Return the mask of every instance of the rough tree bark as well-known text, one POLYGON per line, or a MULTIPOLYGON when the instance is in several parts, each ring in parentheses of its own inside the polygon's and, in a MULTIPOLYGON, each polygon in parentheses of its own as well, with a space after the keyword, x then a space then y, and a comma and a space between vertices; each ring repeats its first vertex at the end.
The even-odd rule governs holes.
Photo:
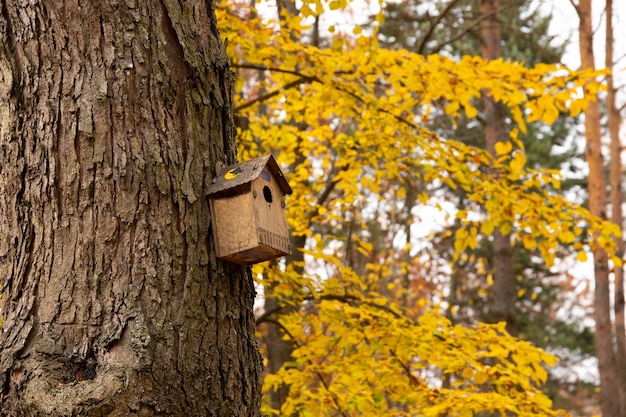
MULTIPOLYGON (((595 346, 601 385, 601 392, 600 396, 602 413, 604 417, 616 417, 620 415, 620 399, 617 381, 613 331, 611 317, 610 286, 607 253, 597 246, 593 251, 595 284, 594 301, 595 336, 595 346)), ((602 153, 601 132, 600 105, 597 100, 590 102, 585 112, 585 127, 586 147, 585 156, 589 167, 588 182, 589 208, 591 213, 606 219, 607 215, 607 188, 604 176, 604 162, 602 153)), ((579 44, 582 69, 595 69, 595 62, 593 44, 593 36, 591 0, 580 0, 576 8, 579 18, 579 44)))
MULTIPOLYGON (((499 228, 493 232, 493 257, 492 261, 493 271, 493 285, 491 297, 491 317, 493 321, 504 321, 508 332, 514 336, 517 332, 515 309, 516 293, 516 282, 513 267, 513 251, 509 235, 503 235, 499 228)), ((481 24, 481 31, 482 57, 491 60, 500 58, 500 46, 501 38, 498 18, 499 0, 481 0, 480 12, 483 17, 481 24)), ((504 127, 504 113, 502 107, 493 98, 483 93, 482 100, 484 114, 485 142, 487 149, 492 155, 496 156, 495 147, 496 143, 507 139, 504 127)))
POLYGON ((235 153, 230 91, 232 77, 217 30, 212 1, 142 0, 115 1, 85 0, 4 0, 0 5, 0 277, 2 327, 0 335, 0 415, 5 416, 259 416, 261 364, 254 335, 253 286, 249 270, 215 260, 209 209, 204 192, 211 179, 216 162, 234 163, 235 153))

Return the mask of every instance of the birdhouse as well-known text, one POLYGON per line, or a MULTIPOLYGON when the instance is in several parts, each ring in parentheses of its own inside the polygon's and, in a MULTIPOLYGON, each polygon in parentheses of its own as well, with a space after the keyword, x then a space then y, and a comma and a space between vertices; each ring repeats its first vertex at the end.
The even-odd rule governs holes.
POLYGON ((207 191, 210 203, 213 230, 218 258, 244 265, 249 265, 291 254, 291 246, 286 218, 284 196, 293 192, 272 155, 258 158, 220 169, 207 191))

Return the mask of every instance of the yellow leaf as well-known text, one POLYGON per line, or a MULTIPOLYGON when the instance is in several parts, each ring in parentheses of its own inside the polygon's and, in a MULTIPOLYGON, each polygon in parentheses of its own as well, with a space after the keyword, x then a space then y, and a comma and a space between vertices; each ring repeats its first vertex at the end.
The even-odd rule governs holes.
POLYGON ((512 146, 511 142, 506 142, 500 141, 495 143, 495 151, 497 156, 508 154, 512 151, 512 146))
POLYGON ((489 375, 485 372, 477 372, 474 377, 475 383, 481 385, 485 383, 489 380, 489 375))
POLYGON ((533 250, 536 248, 537 244, 535 239, 532 235, 525 234, 521 237, 524 248, 528 250, 533 250))
POLYGON ((542 116, 542 121, 545 123, 550 125, 554 123, 558 117, 559 116, 559 112, 556 106, 552 105, 549 105, 545 110, 542 116))
POLYGON ((581 262, 585 262, 588 260, 588 256, 587 256, 586 252, 583 251, 579 251, 577 254, 577 259, 581 262))
POLYGON ((517 151, 514 156, 510 163, 510 167, 512 172, 515 173, 519 173, 523 168, 526 162, 526 158, 524 153, 519 151, 517 151))
POLYGON ((480 230, 482 234, 488 236, 492 234, 494 229, 494 225, 493 221, 487 220, 481 224, 481 226, 480 230))
POLYGON ((500 226, 499 228, 502 235, 506 236, 510 234, 512 230, 512 226, 510 222, 503 222, 500 226))
POLYGON ((477 115, 477 109, 473 106, 468 103, 464 105, 465 112, 468 118, 475 118, 477 115))
POLYGON ((337 10, 341 8, 343 2, 336 0, 332 0, 329 4, 330 11, 331 10, 337 10))
POLYGON ((372 251, 373 249, 373 244, 370 242, 363 241, 359 241, 359 245, 362 247, 367 251, 372 251))
POLYGON ((573 118, 579 114, 586 109, 587 105, 587 102, 583 99, 576 99, 571 102, 570 107, 570 114, 573 118))
POLYGON ((451 102, 445 106, 445 113, 449 115, 454 116, 458 115, 459 107, 460 107, 458 101, 453 101, 451 102))
POLYGON ((306 4, 302 6, 300 10, 300 14, 304 17, 308 17, 316 15, 315 14, 311 8, 307 5, 306 4))
POLYGON ((573 242, 576 238, 575 234, 571 231, 567 230, 568 231, 563 231, 558 233, 558 237, 563 243, 568 244, 573 242))
POLYGON ((527 128, 524 120, 522 112, 518 106, 516 106, 512 108, 512 115, 514 120, 517 124, 522 133, 526 133, 527 132, 527 128))

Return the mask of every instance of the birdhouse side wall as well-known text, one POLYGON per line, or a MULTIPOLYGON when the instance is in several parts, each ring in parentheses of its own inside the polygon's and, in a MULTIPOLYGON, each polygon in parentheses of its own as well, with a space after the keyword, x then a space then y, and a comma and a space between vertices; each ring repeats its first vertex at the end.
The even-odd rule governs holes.
POLYGON ((291 248, 285 210, 284 195, 274 176, 267 171, 252 182, 251 187, 253 195, 255 213, 259 243, 287 254, 291 254, 291 248))
POLYGON ((252 197, 251 193, 247 192, 239 195, 228 197, 213 199, 211 201, 211 206, 212 224, 214 232, 215 242, 218 257, 223 257, 257 247, 259 243, 257 234, 252 197))

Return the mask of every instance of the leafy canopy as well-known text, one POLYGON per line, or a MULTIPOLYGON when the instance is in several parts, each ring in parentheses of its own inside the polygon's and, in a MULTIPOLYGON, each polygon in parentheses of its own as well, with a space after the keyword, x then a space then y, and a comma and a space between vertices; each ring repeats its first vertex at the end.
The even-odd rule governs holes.
MULTIPOLYGON (((561 185, 558 171, 527 168, 525 150, 518 136, 530 122, 553 123, 562 111, 574 116, 585 109, 589 95, 580 94, 583 87, 591 94, 601 90, 600 72, 576 72, 562 66, 540 64, 530 69, 519 63, 468 56, 455 60, 439 55, 423 56, 403 50, 382 49, 372 34, 364 35, 358 27, 350 35, 328 28, 334 35, 326 48, 308 44, 309 22, 329 10, 346 8, 346 0, 303 1, 298 15, 283 11, 278 21, 262 17, 246 3, 221 3, 218 8, 219 23, 234 68, 238 70, 234 111, 242 127, 238 135, 241 160, 272 151, 285 168, 294 193, 288 202, 288 219, 294 236, 306 236, 306 263, 262 265, 253 269, 266 294, 298 309, 277 319, 295 346, 294 359, 277 374, 266 377, 266 388, 282 383, 290 384, 290 396, 279 414, 322 415, 416 415, 472 415, 480 411, 512 412, 518 415, 558 415, 537 387, 546 381, 545 365, 554 365, 555 357, 507 335, 502 326, 481 324, 470 329, 452 325, 423 300, 412 306, 400 306, 379 283, 382 276, 407 272, 412 265, 391 250, 374 255, 368 225, 380 210, 394 212, 393 198, 406 197, 408 183, 418 181, 427 187, 462 189, 473 203, 482 208, 480 217, 463 209, 454 213, 464 226, 455 233, 456 257, 492 234, 496 227, 530 249, 538 249, 548 266, 553 264, 557 247, 568 247, 584 260, 587 247, 601 247, 614 257, 614 239, 620 229, 552 191, 561 185), (455 122, 463 115, 479 121, 478 98, 486 93, 509 108, 516 127, 496 147, 496 155, 450 138, 441 137, 425 126, 431 117, 445 115, 455 122), (350 261, 349 246, 355 248, 367 260, 363 268, 350 261)), ((424 189, 417 195, 420 204, 442 206, 424 189)))

